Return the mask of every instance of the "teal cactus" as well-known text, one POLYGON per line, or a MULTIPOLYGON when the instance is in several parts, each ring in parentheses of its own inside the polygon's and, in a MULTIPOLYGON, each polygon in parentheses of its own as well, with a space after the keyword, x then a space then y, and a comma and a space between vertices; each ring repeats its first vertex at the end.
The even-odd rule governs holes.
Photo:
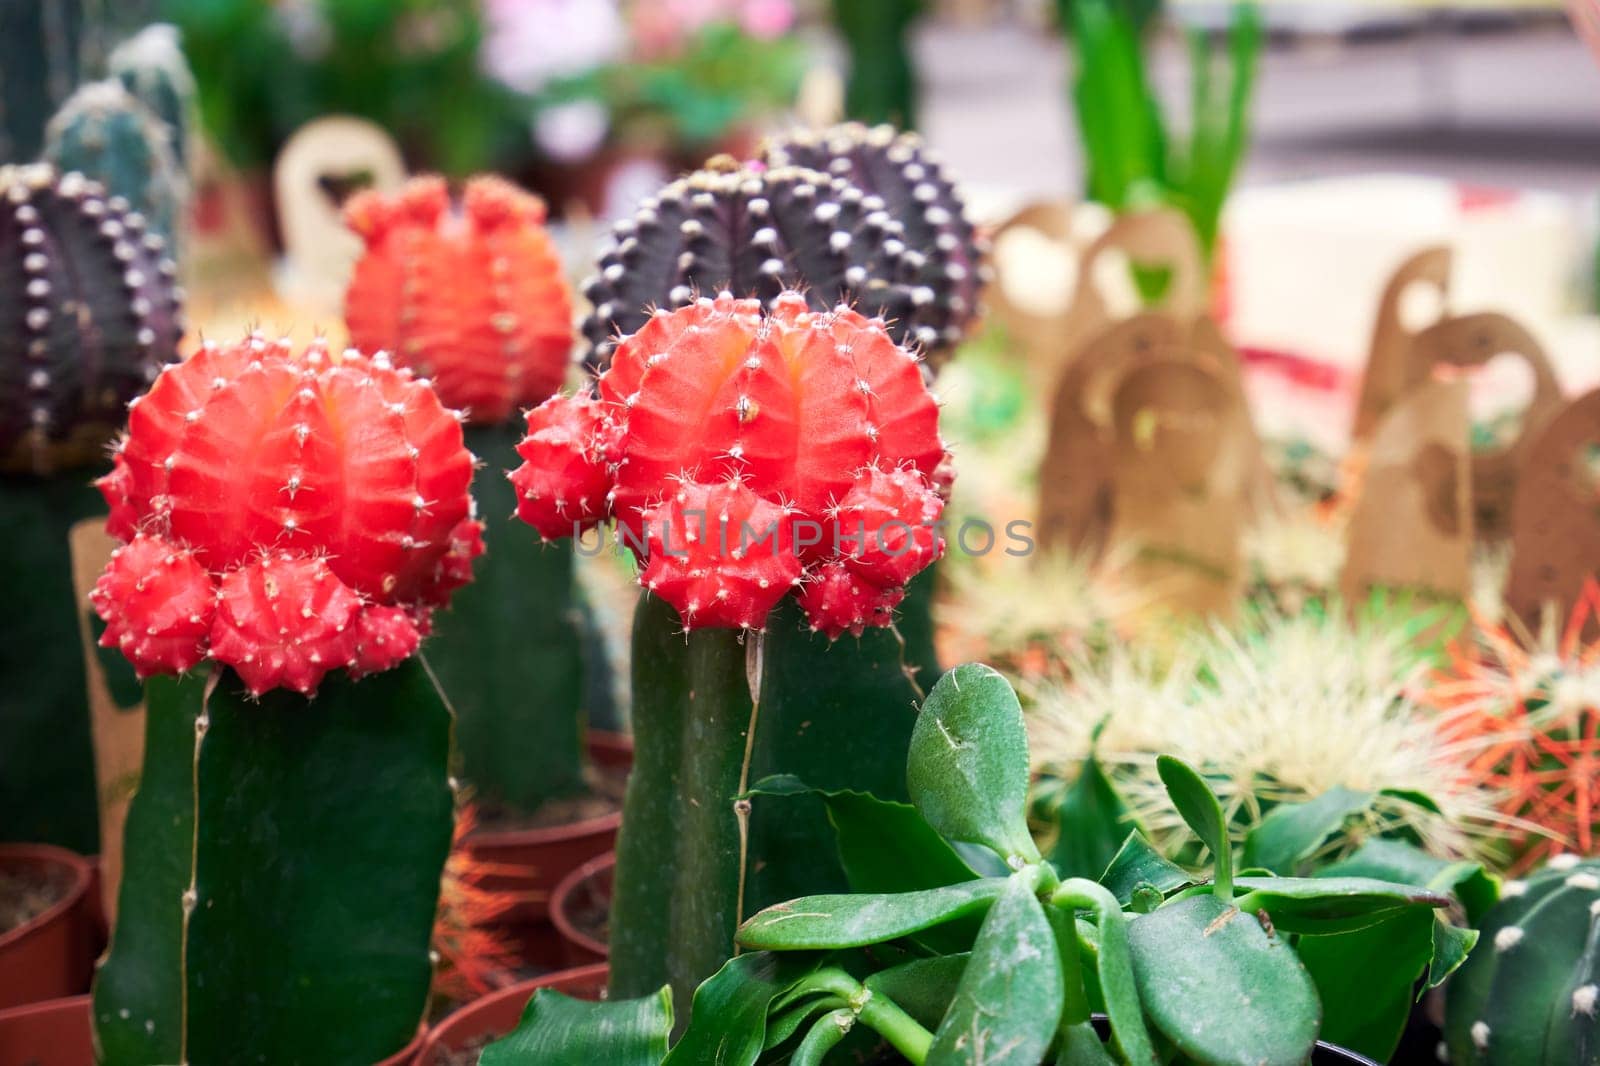
POLYGON ((191 165, 191 146, 196 118, 196 89, 195 80, 182 50, 179 30, 172 25, 160 24, 147 27, 112 50, 107 62, 108 72, 168 127, 173 155, 181 171, 187 173, 191 165))
POLYGON ((1462 1066, 1591 1066, 1600 1061, 1600 859, 1581 860, 1574 854, 1562 854, 1524 881, 1507 882, 1500 902, 1484 917, 1481 942, 1448 988, 1445 1033, 1450 1062, 1462 1066))
POLYGON ((50 121, 46 131, 45 159, 63 172, 77 171, 103 185, 113 195, 125 200, 146 222, 149 228, 171 244, 188 195, 188 182, 174 154, 171 129, 116 79, 87 84, 76 91, 50 121))

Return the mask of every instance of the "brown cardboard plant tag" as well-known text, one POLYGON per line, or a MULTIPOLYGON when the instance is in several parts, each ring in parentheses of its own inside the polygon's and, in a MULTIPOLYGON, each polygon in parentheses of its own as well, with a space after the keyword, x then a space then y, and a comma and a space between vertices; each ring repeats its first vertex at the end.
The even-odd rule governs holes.
POLYGON ((280 292, 286 301, 329 313, 340 311, 348 276, 361 251, 361 241, 341 223, 341 194, 362 186, 391 191, 401 186, 406 176, 403 160, 392 138, 381 126, 352 116, 330 116, 313 120, 298 129, 280 151, 274 166, 274 192, 285 249, 285 260, 280 278, 280 292))
POLYGON ((1239 356, 1205 315, 1186 321, 1167 313, 1143 312, 1110 327, 1083 348, 1066 367, 1055 390, 1045 453, 1041 465, 1038 519, 1041 544, 1060 545, 1094 558, 1104 546, 1112 515, 1113 482, 1114 398, 1128 375, 1145 364, 1177 362, 1197 365, 1214 376, 1228 399, 1223 410, 1231 433, 1239 434, 1250 457, 1251 473, 1245 506, 1256 514, 1272 500, 1276 488, 1249 415, 1239 356))
POLYGON ((1411 369, 1411 350, 1416 334, 1407 326, 1403 308, 1424 287, 1436 289, 1441 316, 1448 299, 1453 254, 1447 247, 1426 247, 1401 263, 1384 287, 1373 329, 1367 364, 1363 376, 1352 432, 1352 440, 1359 442, 1367 440, 1383 417, 1415 384, 1411 369))
POLYGON ((1369 449, 1360 495, 1352 511, 1347 532, 1347 552, 1340 589, 1347 604, 1361 603, 1374 588, 1417 590, 1443 597, 1465 599, 1469 590, 1473 527, 1470 502, 1469 423, 1466 381, 1426 381, 1391 408, 1378 425, 1369 449))
POLYGON ((1159 359, 1182 359, 1184 327, 1172 316, 1150 312, 1126 320, 1106 330, 1078 354, 1063 372, 1054 394, 1046 450, 1041 463, 1038 517, 1040 540, 1045 547, 1064 546, 1074 553, 1095 557, 1104 546, 1111 518, 1113 473, 1111 463, 1112 449, 1111 402, 1120 379, 1135 367, 1159 359))
POLYGON ((1240 546, 1246 493, 1251 470, 1252 436, 1224 376, 1203 364, 1186 359, 1151 361, 1127 371, 1113 397, 1113 508, 1111 549, 1129 554, 1128 575, 1155 604, 1175 613, 1227 616, 1233 611, 1243 584, 1240 546))
POLYGON ((1471 488, 1476 532, 1479 537, 1501 539, 1511 535, 1510 518, 1517 476, 1528 444, 1541 426, 1562 406, 1561 388, 1541 345, 1524 326, 1504 314, 1485 312, 1445 318, 1415 336, 1409 366, 1411 387, 1417 386, 1446 367, 1467 370, 1483 367, 1500 355, 1516 356, 1526 363, 1533 380, 1533 396, 1521 416, 1519 434, 1505 447, 1473 453, 1471 488))
POLYGON ((97 641, 101 626, 87 599, 118 543, 105 532, 105 518, 90 518, 73 525, 70 535, 73 575, 84 658, 100 811, 101 887, 107 921, 114 923, 122 865, 124 822, 142 767, 145 717, 142 688, 129 664, 116 651, 99 647, 97 641))
POLYGON ((1208 291, 1203 258, 1191 223, 1179 210, 1162 208, 1121 215, 1084 247, 1076 235, 1074 207, 1062 202, 1032 204, 1015 214, 995 232, 992 258, 995 276, 986 296, 986 304, 1022 348, 1035 378, 1051 388, 1079 348, 1104 332, 1108 326, 1140 310, 1130 279, 1123 283, 1129 295, 1120 300, 1106 290, 1108 274, 1124 263, 1166 271, 1169 279, 1160 297, 1147 310, 1164 310, 1185 323, 1204 311, 1208 291), (1068 263, 1045 264, 1046 258, 1070 258, 1068 263))
MULTIPOLYGON (((1556 636, 1560 633, 1587 580, 1600 577, 1600 393, 1600 388, 1578 397, 1531 435, 1518 477, 1512 514, 1512 553, 1505 596, 1506 604, 1536 635, 1541 629, 1547 604, 1551 605, 1556 636)), ((1600 618, 1590 618, 1585 640, 1600 635, 1600 618)))

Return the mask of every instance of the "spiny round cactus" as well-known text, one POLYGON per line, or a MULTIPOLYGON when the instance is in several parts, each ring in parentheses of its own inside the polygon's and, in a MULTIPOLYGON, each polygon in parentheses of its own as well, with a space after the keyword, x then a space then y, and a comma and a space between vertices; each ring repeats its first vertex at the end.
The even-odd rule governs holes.
POLYGON ((871 197, 876 197, 893 222, 889 232, 908 246, 918 281, 936 295, 924 319, 938 334, 925 345, 929 360, 937 360, 958 343, 978 310, 979 298, 986 274, 984 245, 966 214, 963 198, 939 161, 914 132, 899 133, 890 125, 869 126, 859 123, 848 123, 823 131, 797 129, 768 142, 763 149, 764 160, 774 167, 799 166, 846 179, 871 197))
POLYGON ((675 311, 658 310, 637 333, 622 341, 597 383, 597 396, 557 396, 530 412, 519 454, 527 461, 511 475, 519 497, 519 516, 548 538, 570 536, 608 519, 617 522, 618 538, 644 561, 639 582, 676 608, 686 627, 760 628, 777 601, 796 587, 811 626, 832 636, 888 623, 904 583, 943 552, 936 526, 943 504, 933 479, 946 453, 938 432, 938 411, 913 355, 893 342, 883 324, 846 307, 814 312, 798 292, 775 297, 766 312, 757 299, 703 298, 675 311))
POLYGON ((426 385, 382 356, 329 352, 321 342, 296 355, 286 343, 253 335, 231 346, 206 343, 190 360, 164 369, 148 393, 132 402, 127 434, 116 447, 113 472, 97 482, 111 508, 107 529, 125 543, 113 556, 90 598, 107 627, 100 644, 121 650, 140 675, 184 672, 207 658, 232 667, 256 696, 278 686, 310 694, 329 671, 343 667, 358 675, 387 669, 409 656, 428 629, 430 612, 466 581, 482 545, 468 490, 473 467, 458 420, 426 385))
POLYGON ((402 365, 430 378, 445 403, 467 411, 470 422, 500 423, 518 409, 541 402, 559 389, 569 365, 572 345, 571 299, 558 253, 543 226, 547 213, 543 201, 498 178, 483 176, 467 181, 458 210, 453 210, 445 181, 437 177, 415 178, 396 194, 366 191, 350 199, 344 220, 366 243, 366 253, 357 264, 346 297, 346 318, 353 344, 367 351, 387 350, 402 365))
POLYGON ((103 446, 123 420, 125 403, 148 387, 162 366, 174 360, 182 333, 181 294, 174 284, 175 264, 165 255, 166 244, 122 198, 108 197, 102 187, 76 173, 61 174, 45 164, 0 168, 0 257, 6 264, 0 283, 0 471, 41 474, 92 463, 103 457, 103 446))
POLYGON ((101 184, 110 193, 125 200, 144 217, 151 229, 171 242, 187 200, 189 183, 173 151, 170 128, 115 79, 83 85, 68 99, 47 125, 44 158, 62 172, 78 171, 101 184))
POLYGON ((604 368, 619 337, 639 331, 655 309, 682 307, 704 294, 726 291, 770 304, 785 290, 802 290, 815 311, 843 303, 884 319, 896 343, 929 346, 939 343, 937 292, 919 280, 926 259, 899 235, 901 226, 881 201, 843 178, 800 167, 741 166, 725 155, 646 199, 634 217, 615 224, 612 243, 601 255, 597 273, 583 288, 594 309, 582 325, 595 369, 604 368))
POLYGON ((1600 843, 1600 798, 1593 784, 1600 773, 1600 642, 1581 639, 1600 612, 1600 582, 1588 582, 1558 636, 1553 633, 1527 644, 1506 627, 1478 625, 1476 641, 1452 646, 1450 659, 1428 687, 1431 702, 1453 712, 1454 732, 1473 750, 1466 774, 1496 795, 1508 825, 1500 840, 1512 872, 1526 871, 1566 846, 1590 855, 1600 843))
POLYGON ((1600 861, 1568 853, 1554 856, 1544 868, 1523 881, 1506 882, 1501 901, 1484 917, 1479 944, 1447 986, 1445 1035, 1449 1061, 1457 1066, 1589 1066, 1600 1061, 1600 861))

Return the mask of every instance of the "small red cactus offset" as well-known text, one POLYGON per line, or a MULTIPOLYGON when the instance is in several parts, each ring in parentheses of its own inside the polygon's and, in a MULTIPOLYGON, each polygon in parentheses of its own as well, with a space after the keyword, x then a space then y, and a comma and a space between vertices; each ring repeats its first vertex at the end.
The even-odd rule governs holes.
POLYGON ((101 644, 120 649, 141 675, 183 672, 208 657, 233 668, 254 694, 281 686, 309 695, 331 669, 347 668, 357 675, 388 669, 415 652, 432 610, 471 577, 471 560, 483 550, 468 491, 473 469, 457 418, 411 373, 352 350, 332 355, 321 343, 295 355, 287 344, 253 336, 227 348, 208 343, 190 360, 163 370, 148 394, 133 402, 127 434, 117 447, 113 472, 98 483, 111 508, 108 529, 123 541, 90 597, 107 626, 101 644))
POLYGON ((522 518, 546 537, 570 536, 609 518, 644 564, 639 581, 676 607, 686 626, 759 627, 786 591, 818 584, 799 598, 812 626, 833 635, 889 623, 902 586, 944 550, 934 524, 944 505, 933 480, 946 453, 938 432, 938 412, 915 357, 892 341, 883 324, 845 307, 818 313, 793 293, 776 297, 768 314, 757 300, 702 299, 671 312, 660 311, 617 347, 592 399, 555 397, 528 415, 529 434, 518 450, 527 462, 512 474, 522 518))
POLYGON ((498 178, 482 175, 466 182, 459 209, 454 209, 443 178, 416 177, 397 193, 360 192, 345 207, 344 220, 366 243, 366 253, 357 264, 346 297, 346 319, 353 344, 364 351, 388 351, 399 364, 429 378, 447 405, 466 410, 473 423, 501 423, 519 408, 541 402, 559 389, 569 366, 573 339, 571 296, 558 253, 543 225, 547 214, 543 201, 498 178))

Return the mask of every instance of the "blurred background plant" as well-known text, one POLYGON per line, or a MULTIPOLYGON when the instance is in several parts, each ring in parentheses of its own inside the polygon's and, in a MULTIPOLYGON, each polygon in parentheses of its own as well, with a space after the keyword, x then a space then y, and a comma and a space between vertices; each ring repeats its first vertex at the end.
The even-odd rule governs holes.
POLYGON ((1254 4, 1237 4, 1221 49, 1214 47, 1204 29, 1188 27, 1190 70, 1189 118, 1186 138, 1168 122, 1148 69, 1145 47, 1160 8, 1159 0, 1058 0, 1060 23, 1069 38, 1074 71, 1071 95, 1085 162, 1085 195, 1118 211, 1161 205, 1178 206, 1191 220, 1208 257, 1215 251, 1222 208, 1247 147, 1252 90, 1263 34, 1260 16, 1254 4))
POLYGON ((1155 768, 1157 753, 1176 753, 1201 769, 1222 799, 1235 838, 1242 841, 1277 808, 1334 793, 1348 800, 1318 857, 1326 861, 1345 857, 1374 836, 1400 840, 1443 858, 1477 857, 1502 820, 1492 788, 1464 771, 1482 741, 1451 727, 1455 717, 1420 703, 1416 693, 1439 657, 1437 645, 1423 637, 1440 626, 1440 611, 1374 601, 1352 613, 1339 603, 1313 603, 1293 616, 1267 608, 1236 626, 1193 631, 1169 655, 1120 645, 1072 664, 1067 679, 1036 684, 1029 693, 1031 746, 1040 780, 1036 811, 1046 833, 1074 855, 1078 873, 1097 873, 1131 826, 1142 826, 1157 846, 1170 851, 1183 841, 1182 820, 1168 802, 1155 768), (1108 807, 1118 831, 1085 836, 1082 824, 1102 824, 1108 807), (1085 850, 1084 840, 1100 839, 1100 849, 1085 850))
POLYGON ((1449 714, 1461 736, 1480 746, 1467 768, 1472 778, 1499 793, 1501 810, 1519 823, 1498 842, 1504 853, 1497 858, 1514 873, 1522 874, 1563 850, 1593 855, 1600 835, 1600 640, 1591 628, 1600 622, 1600 583, 1591 581, 1569 617, 1532 634, 1513 619, 1497 626, 1481 621, 1467 640, 1459 641, 1428 691, 1430 700, 1449 714))

